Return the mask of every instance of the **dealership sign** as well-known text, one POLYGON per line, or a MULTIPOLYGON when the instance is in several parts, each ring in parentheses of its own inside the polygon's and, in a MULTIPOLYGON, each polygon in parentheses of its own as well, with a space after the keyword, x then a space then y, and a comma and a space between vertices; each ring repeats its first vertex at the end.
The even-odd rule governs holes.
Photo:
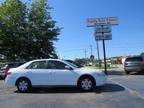
POLYGON ((111 26, 106 26, 102 25, 100 26, 96 26, 95 29, 95 38, 97 41, 102 40, 112 40, 112 34, 111 33, 112 29, 111 31, 111 26))
POLYGON ((118 21, 117 17, 108 17, 104 18, 88 18, 87 21, 87 26, 90 27, 96 26, 99 25, 118 25, 118 21))
POLYGON ((96 34, 95 38, 97 41, 100 40, 112 40, 112 34, 110 33, 102 34, 104 33, 100 33, 96 34))
POLYGON ((106 17, 104 18, 88 18, 87 21, 87 27, 95 27, 95 39, 97 42, 97 46, 98 60, 100 60, 99 57, 99 50, 98 41, 102 41, 103 43, 103 47, 104 61, 105 73, 107 74, 106 56, 105 45, 105 40, 112 40, 112 37, 111 30, 112 32, 111 27, 113 25, 118 25, 118 18, 116 17, 106 17))
POLYGON ((111 26, 96 26, 95 31, 95 33, 111 33, 111 26))

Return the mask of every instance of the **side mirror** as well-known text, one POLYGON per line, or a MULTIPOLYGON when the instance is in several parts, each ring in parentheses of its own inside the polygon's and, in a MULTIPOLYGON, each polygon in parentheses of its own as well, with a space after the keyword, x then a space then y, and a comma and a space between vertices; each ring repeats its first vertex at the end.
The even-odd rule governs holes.
POLYGON ((73 70, 74 69, 69 66, 65 66, 65 69, 69 70, 73 70))

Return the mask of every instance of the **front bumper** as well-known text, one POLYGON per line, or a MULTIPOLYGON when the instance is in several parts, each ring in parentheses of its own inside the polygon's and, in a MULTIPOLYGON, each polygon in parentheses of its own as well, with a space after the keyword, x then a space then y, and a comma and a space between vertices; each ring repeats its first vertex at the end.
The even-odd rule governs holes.
POLYGON ((107 80, 107 75, 105 74, 101 74, 103 75, 97 75, 96 82, 96 86, 102 86, 106 84, 107 80))

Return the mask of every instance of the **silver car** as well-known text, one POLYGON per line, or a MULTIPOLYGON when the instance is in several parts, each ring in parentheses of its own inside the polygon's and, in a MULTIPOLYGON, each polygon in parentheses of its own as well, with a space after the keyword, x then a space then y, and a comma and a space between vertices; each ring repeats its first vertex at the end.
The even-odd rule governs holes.
POLYGON ((127 75, 128 74, 131 72, 139 72, 144 71, 144 61, 143 57, 139 56, 134 56, 136 57, 130 57, 126 58, 124 65, 124 69, 127 75))

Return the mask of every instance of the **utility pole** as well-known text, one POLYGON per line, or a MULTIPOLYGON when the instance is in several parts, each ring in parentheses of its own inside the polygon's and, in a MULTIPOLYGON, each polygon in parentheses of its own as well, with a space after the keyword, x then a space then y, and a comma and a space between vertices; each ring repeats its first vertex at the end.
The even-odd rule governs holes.
POLYGON ((92 45, 90 45, 90 50, 92 56, 93 54, 93 52, 92 45))
POLYGON ((87 50, 86 49, 84 50, 85 58, 87 57, 87 50))
POLYGON ((86 62, 85 60, 85 65, 87 65, 87 50, 85 48, 84 52, 85 54, 85 58, 86 62))
POLYGON ((99 44, 97 39, 96 38, 96 31, 97 31, 96 28, 97 27, 96 24, 94 29, 96 29, 94 30, 95 32, 94 34, 96 43, 97 49, 97 56, 99 67, 101 67, 101 64, 99 51, 99 44))

